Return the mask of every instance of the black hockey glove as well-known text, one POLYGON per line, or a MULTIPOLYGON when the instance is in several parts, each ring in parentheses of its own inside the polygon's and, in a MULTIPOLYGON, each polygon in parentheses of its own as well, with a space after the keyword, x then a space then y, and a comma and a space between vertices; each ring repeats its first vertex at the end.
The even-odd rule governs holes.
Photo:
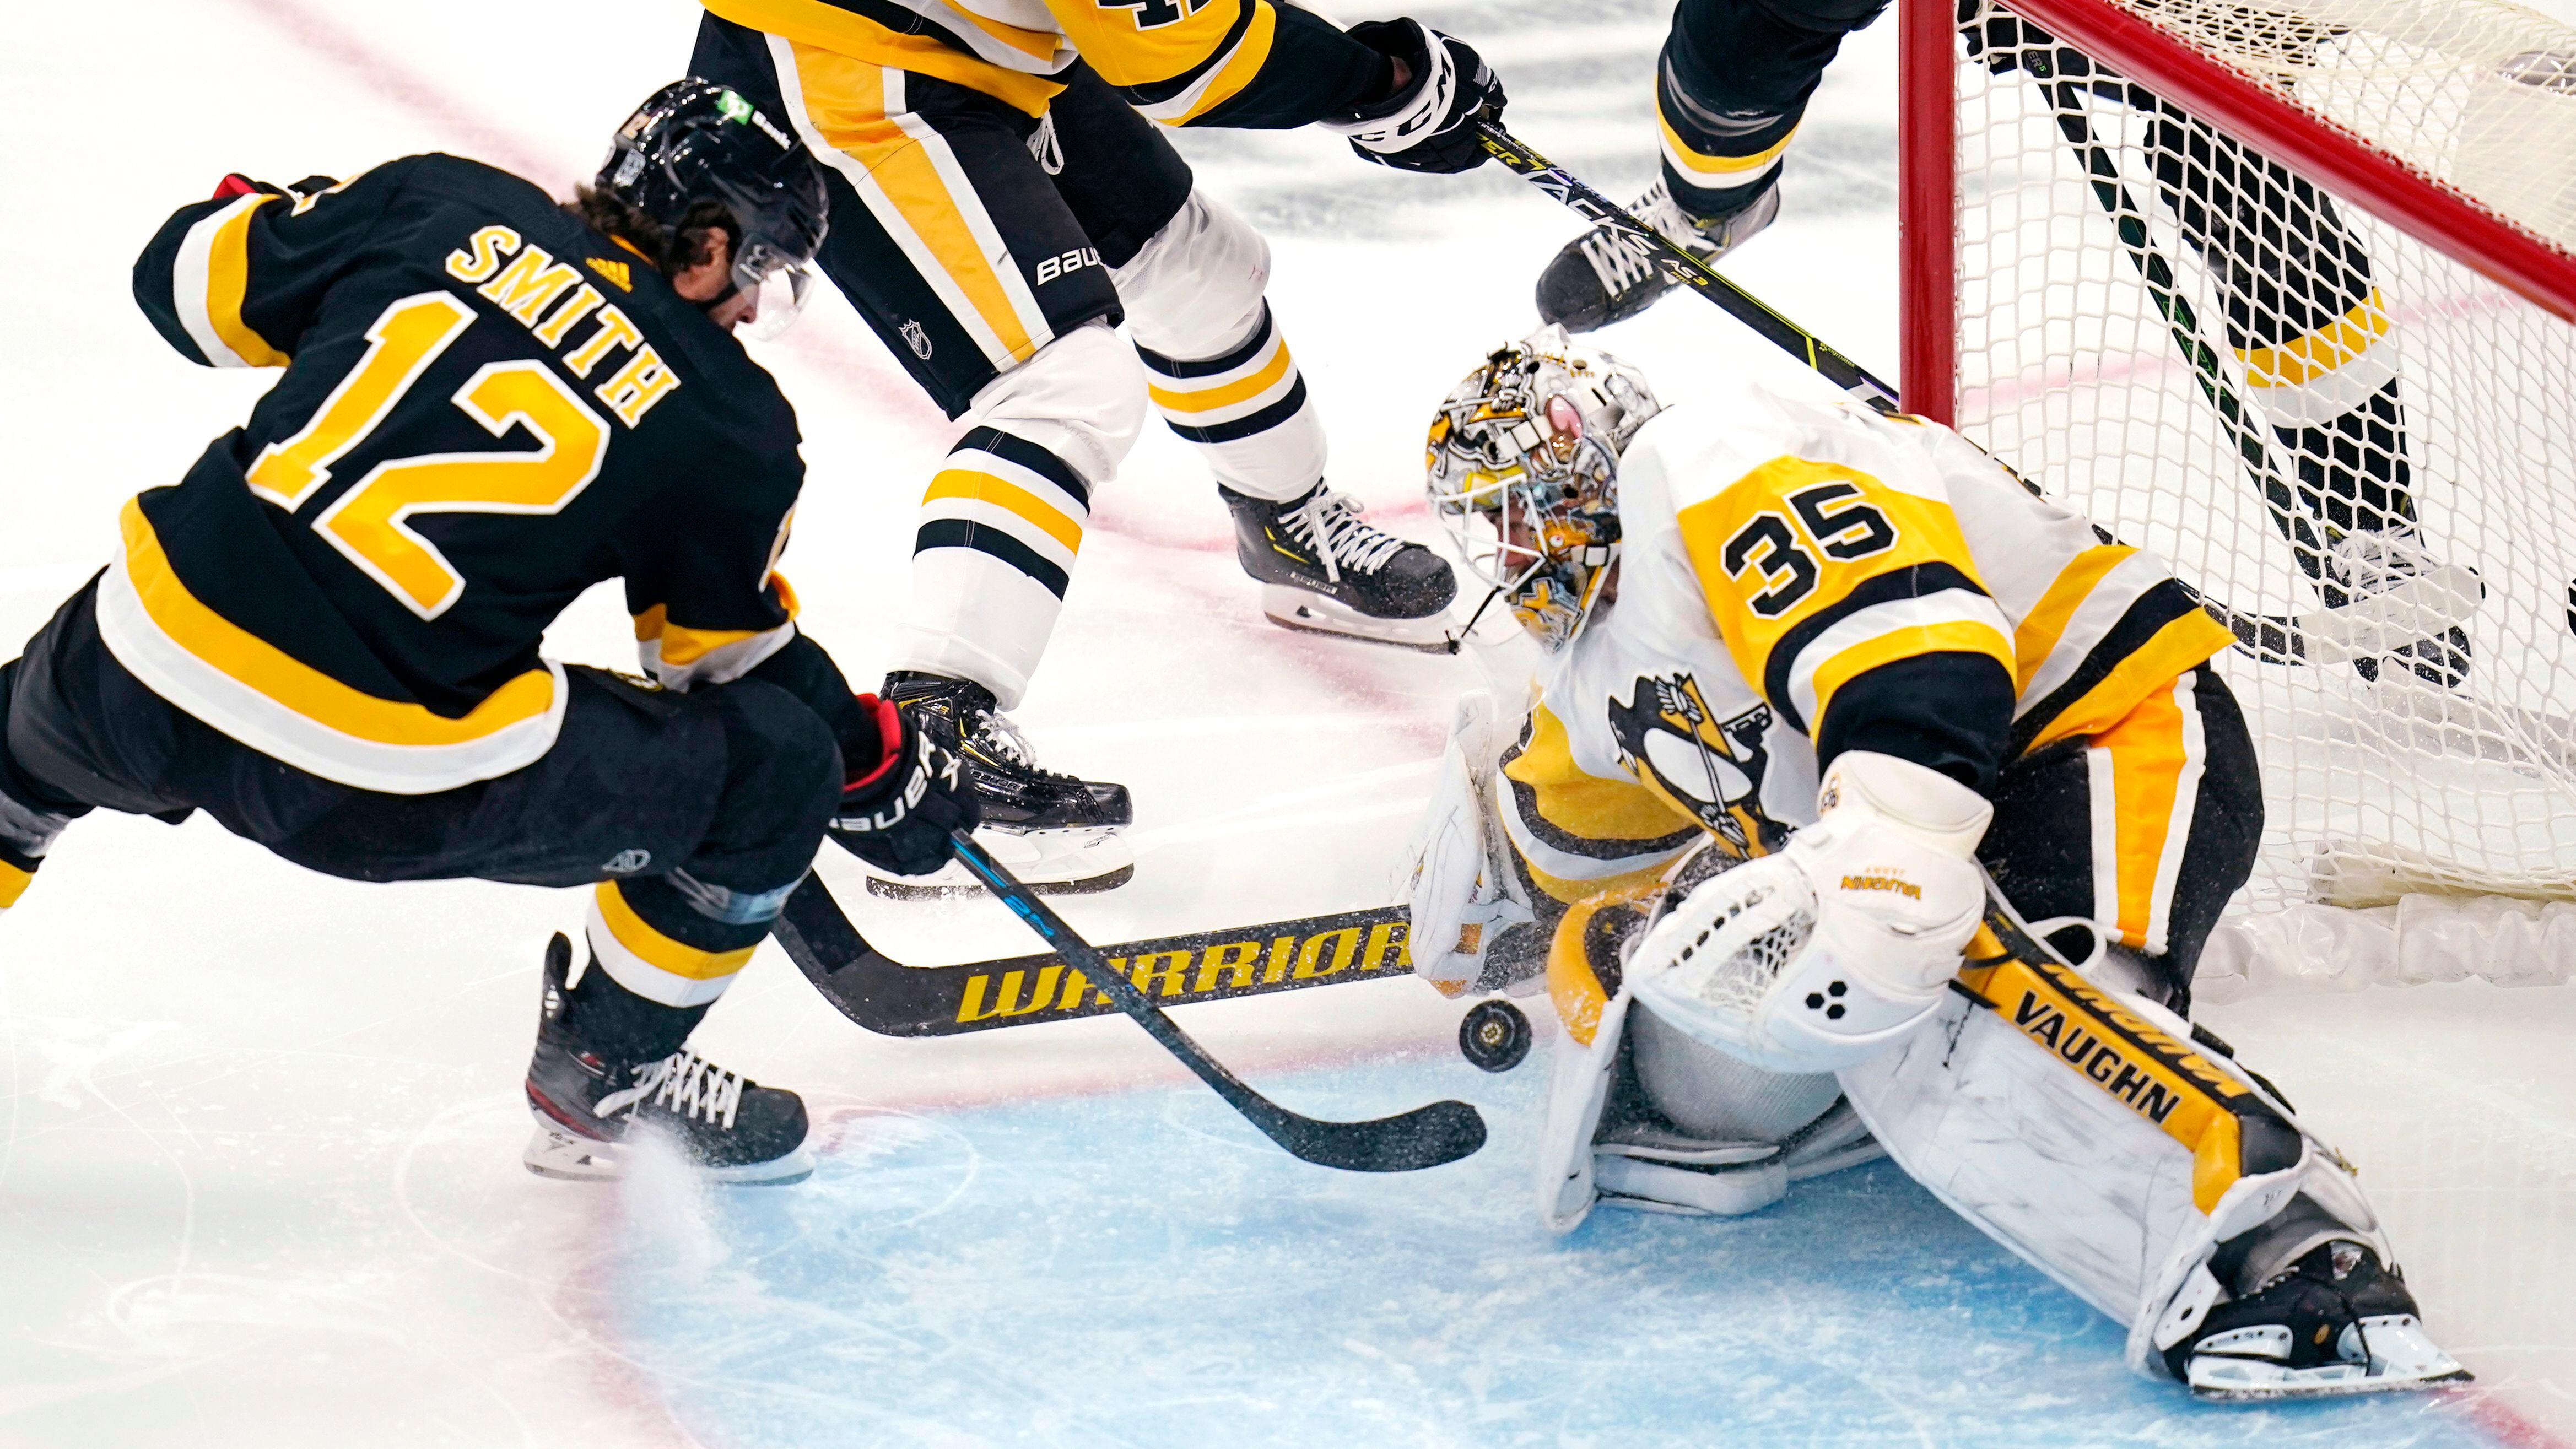
POLYGON ((1409 19, 1361 23, 1348 29, 1348 36, 1407 66, 1412 73, 1409 83, 1381 101, 1362 106, 1355 114, 1324 124, 1347 138, 1362 160, 1434 175, 1469 171, 1490 157, 1468 122, 1472 120, 1500 121, 1506 99, 1500 79, 1470 45, 1409 19))
POLYGON ((963 758, 953 745, 924 730, 892 704, 868 693, 856 696, 860 713, 876 732, 874 740, 844 740, 845 768, 856 773, 844 787, 838 811, 827 832, 833 840, 870 865, 902 875, 933 875, 951 859, 948 831, 980 824, 980 811, 963 772, 963 758))

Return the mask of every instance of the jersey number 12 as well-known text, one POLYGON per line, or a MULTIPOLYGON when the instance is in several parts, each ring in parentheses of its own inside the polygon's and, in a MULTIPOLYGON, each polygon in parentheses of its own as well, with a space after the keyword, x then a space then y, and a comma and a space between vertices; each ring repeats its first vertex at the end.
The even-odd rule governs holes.
MULTIPOLYGON (((310 521, 323 538, 423 619, 436 619, 459 599, 467 581, 437 547, 408 526, 414 514, 446 512, 553 514, 565 507, 597 477, 610 437, 608 428, 542 360, 523 359, 490 364, 476 371, 449 401, 497 439, 522 426, 539 442, 534 450, 427 455, 381 462, 310 521)), ((262 450, 246 475, 253 493, 293 513, 332 480, 331 466, 388 419, 430 365, 475 321, 469 305, 440 290, 394 301, 367 330, 370 347, 299 432, 262 450)))

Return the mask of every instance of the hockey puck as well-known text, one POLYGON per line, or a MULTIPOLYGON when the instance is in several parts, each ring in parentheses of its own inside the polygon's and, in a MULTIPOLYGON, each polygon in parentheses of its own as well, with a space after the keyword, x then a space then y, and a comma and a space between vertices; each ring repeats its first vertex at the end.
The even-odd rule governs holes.
POLYGON ((1468 1061, 1484 1071, 1495 1073, 1508 1072, 1526 1059, 1534 1038, 1529 1020, 1519 1008, 1502 999, 1489 999, 1476 1004, 1463 1018, 1459 1035, 1460 1049, 1468 1061))

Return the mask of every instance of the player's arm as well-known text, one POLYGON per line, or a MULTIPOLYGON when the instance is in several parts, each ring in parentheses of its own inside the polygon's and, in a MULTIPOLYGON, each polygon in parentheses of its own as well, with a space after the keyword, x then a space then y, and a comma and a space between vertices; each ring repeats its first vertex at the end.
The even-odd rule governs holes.
POLYGON ((210 199, 180 208, 166 221, 135 263, 132 286, 137 302, 161 336, 190 361, 214 367, 283 367, 289 362, 328 289, 401 187, 407 169, 398 161, 342 183, 318 176, 284 187, 228 174, 210 199))
POLYGON ((1407 899, 1415 973, 1445 992, 1500 989, 1543 968, 1550 937, 1569 907, 1599 894, 1651 882, 1702 833, 1691 817, 1631 778, 1594 775, 1576 761, 1566 724, 1543 702, 1513 738, 1495 717, 1491 699, 1479 693, 1463 699, 1425 817, 1408 855, 1407 899))
MULTIPOLYGON (((828 726, 841 755, 845 784, 831 838, 874 865, 903 874, 933 874, 948 861, 947 830, 979 823, 952 744, 926 737, 889 702, 853 691, 829 654, 796 626, 796 596, 774 566, 787 541, 793 511, 786 501, 765 510, 750 502, 764 490, 745 485, 734 492, 735 507, 690 515, 671 508, 647 510, 637 537, 625 546, 628 604, 644 669, 663 687, 681 692, 749 679, 784 689, 812 709, 828 726)), ((766 491, 783 500, 794 499, 793 483, 766 491)))
POLYGON ((1866 750, 1919 764, 1982 793, 1991 789, 2006 753, 2016 693, 2012 626, 1982 582, 1945 492, 1934 477, 1902 486, 1847 467, 1784 454, 1763 463, 1678 512, 1683 541, 1715 625, 1746 680, 1814 742, 1821 768, 1847 750, 1866 750))
POLYGON ((1472 115, 1499 119, 1504 101, 1502 85, 1471 47, 1408 19, 1361 24, 1348 30, 1280 0, 1157 0, 1104 4, 1091 0, 1049 0, 1050 9, 1084 59, 1143 113, 1166 124, 1248 128, 1291 128, 1320 122, 1350 137, 1363 157, 1418 171, 1460 171, 1482 162, 1486 155, 1463 124, 1472 115))

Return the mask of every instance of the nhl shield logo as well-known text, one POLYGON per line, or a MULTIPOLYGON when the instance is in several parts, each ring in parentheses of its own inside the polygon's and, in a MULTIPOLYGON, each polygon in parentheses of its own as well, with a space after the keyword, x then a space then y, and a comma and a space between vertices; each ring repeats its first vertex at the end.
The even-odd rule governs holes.
POLYGON ((900 334, 916 357, 927 361, 932 355, 933 345, 922 325, 916 320, 907 320, 899 327, 900 334))

